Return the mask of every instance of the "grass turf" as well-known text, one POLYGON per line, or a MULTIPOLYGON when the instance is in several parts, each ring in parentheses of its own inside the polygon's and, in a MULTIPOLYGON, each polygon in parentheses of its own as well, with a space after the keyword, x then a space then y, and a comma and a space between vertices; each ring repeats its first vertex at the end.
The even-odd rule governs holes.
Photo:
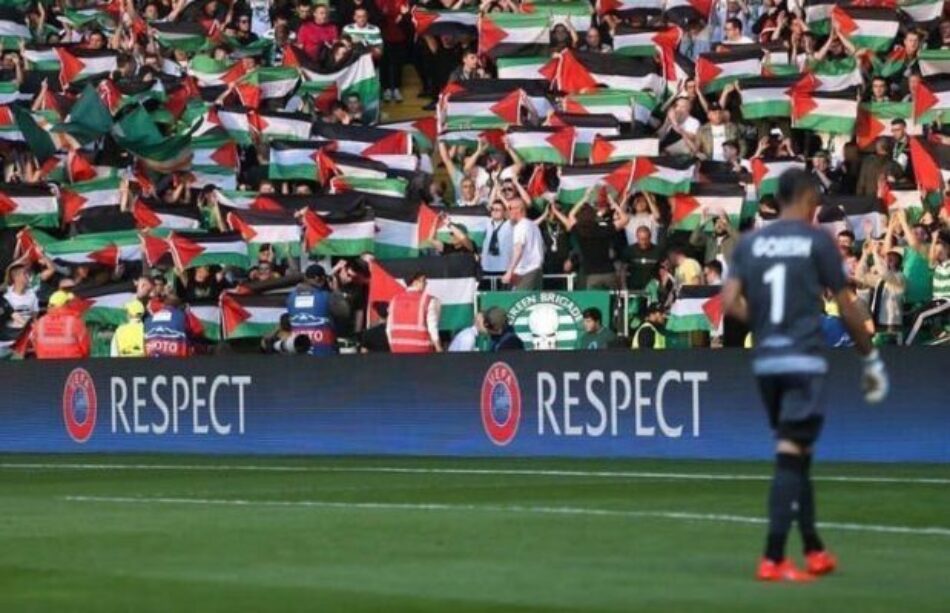
MULTIPOLYGON (((816 484, 820 521, 943 529, 939 534, 898 534, 828 528, 823 535, 842 560, 842 572, 810 585, 762 585, 751 579, 763 536, 764 525, 680 518, 592 514, 590 509, 761 516, 767 484, 765 480, 720 480, 649 477, 496 473, 508 469, 768 475, 769 467, 761 463, 639 461, 233 458, 129 456, 16 456, 0 456, 0 611, 402 611, 863 610, 946 610, 949 533, 950 469, 938 466, 874 465, 818 465, 815 475, 938 478, 941 483, 820 481, 816 484), (377 467, 481 469, 484 473, 380 472, 364 469, 377 467), (241 504, 72 499, 68 496, 248 502, 241 504), (172 469, 75 467, 86 463, 172 465, 172 469), (219 470, 237 464, 302 470, 219 470), (273 505, 296 501, 335 502, 338 506, 273 505), (580 509, 569 514, 538 512, 552 507, 580 509), (448 505, 443 508, 414 508, 426 503, 448 505), (49 466, 17 469, 22 462, 49 466), (351 506, 371 502, 384 507, 351 506)), ((789 552, 798 553, 798 538, 793 536, 789 552)))

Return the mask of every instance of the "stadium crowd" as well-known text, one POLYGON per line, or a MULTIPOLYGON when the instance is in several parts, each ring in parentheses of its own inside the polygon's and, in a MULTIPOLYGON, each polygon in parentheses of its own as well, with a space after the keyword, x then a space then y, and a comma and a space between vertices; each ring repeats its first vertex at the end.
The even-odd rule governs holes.
MULTIPOLYGON (((494 350, 522 348, 529 337, 497 306, 476 313, 477 287, 501 291, 580 290, 612 292, 612 309, 585 308, 577 348, 663 348, 675 336, 691 346, 749 344, 745 330, 721 314, 716 289, 729 274, 729 258, 742 233, 775 219, 774 182, 785 168, 807 167, 826 193, 818 219, 837 239, 852 286, 880 343, 942 342, 950 310, 950 29, 943 2, 923 0, 617 0, 546 2, 523 0, 349 0, 313 3, 309 0, 7 0, 0 5, 0 161, 0 258, 6 270, 2 319, 5 353, 46 357, 180 355, 236 350, 283 352, 494 350), (430 102, 416 114, 405 111, 419 96, 430 102), (421 91, 406 91, 410 70, 421 91)), ((826 331, 830 345, 848 344, 844 328, 829 309, 826 331)))

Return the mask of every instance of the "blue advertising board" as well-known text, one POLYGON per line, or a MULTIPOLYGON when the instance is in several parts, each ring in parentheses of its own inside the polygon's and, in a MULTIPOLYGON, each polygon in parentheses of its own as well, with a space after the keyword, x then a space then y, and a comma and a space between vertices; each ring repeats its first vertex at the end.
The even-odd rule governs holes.
MULTIPOLYGON (((0 368, 3 399, 0 411, 0 452, 127 452, 253 454, 358 454, 371 455, 625 457, 750 459, 771 457, 773 446, 746 353, 736 350, 652 352, 550 352, 424 356, 369 355, 328 358, 277 356, 227 356, 174 360, 100 360, 3 363, 0 368)), ((826 423, 819 445, 819 456, 832 460, 950 462, 950 405, 943 377, 950 371, 950 352, 939 348, 898 348, 885 353, 892 380, 892 394, 882 405, 865 406, 859 391, 860 363, 852 352, 833 352, 825 393, 826 423)))

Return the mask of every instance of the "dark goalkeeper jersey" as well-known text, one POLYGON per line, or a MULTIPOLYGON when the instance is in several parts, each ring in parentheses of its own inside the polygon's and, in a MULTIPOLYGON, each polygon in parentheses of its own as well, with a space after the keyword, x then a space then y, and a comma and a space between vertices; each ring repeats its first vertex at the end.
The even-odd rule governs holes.
POLYGON ((749 325, 753 335, 753 370, 758 375, 797 373, 824 373, 827 369, 827 363, 821 352, 824 345, 822 334, 823 292, 826 288, 836 293, 846 284, 842 260, 832 239, 827 232, 803 222, 779 220, 743 238, 734 253, 731 274, 741 281, 749 312, 749 325))

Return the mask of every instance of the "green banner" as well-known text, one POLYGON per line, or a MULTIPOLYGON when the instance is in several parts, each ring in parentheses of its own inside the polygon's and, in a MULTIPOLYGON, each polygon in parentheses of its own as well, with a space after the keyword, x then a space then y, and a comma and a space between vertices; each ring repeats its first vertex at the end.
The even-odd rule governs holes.
POLYGON ((574 349, 578 339, 583 333, 582 312, 588 308, 598 308, 601 313, 603 325, 609 327, 611 319, 611 293, 607 291, 546 291, 536 292, 515 291, 511 292, 489 292, 480 295, 480 308, 500 307, 506 311, 510 322, 519 336, 524 341, 526 349, 574 349))

